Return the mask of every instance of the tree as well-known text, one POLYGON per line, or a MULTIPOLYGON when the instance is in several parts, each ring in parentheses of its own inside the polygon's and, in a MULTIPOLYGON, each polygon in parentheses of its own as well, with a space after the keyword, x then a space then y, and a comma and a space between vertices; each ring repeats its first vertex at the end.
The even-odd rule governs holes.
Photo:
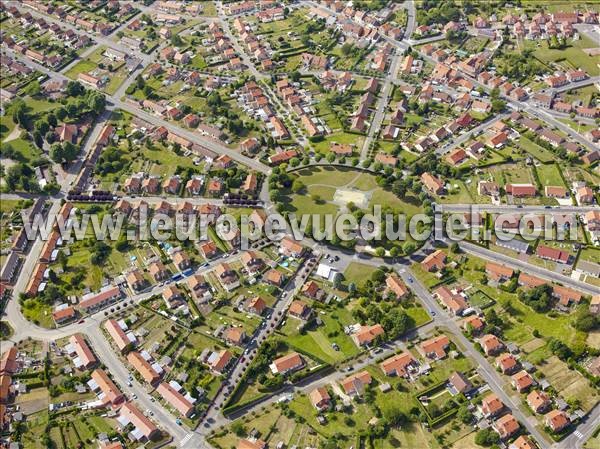
POLYGON ((69 163, 75 160, 79 152, 79 150, 75 145, 68 141, 65 141, 62 145, 59 143, 54 143, 51 147, 50 152, 50 156, 53 161, 57 163, 69 163))
POLYGON ((341 51, 344 56, 348 56, 349 55, 353 52, 354 48, 353 44, 347 42, 343 44, 341 48, 341 51))
POLYGON ((552 306, 553 299, 552 298, 552 288, 548 283, 522 292, 518 295, 520 300, 531 307, 537 312, 542 313, 549 311, 552 306))
POLYGON ((588 332, 592 330, 597 327, 599 323, 597 317, 591 314, 588 309, 581 309, 577 314, 572 324, 574 328, 580 331, 588 332))
POLYGON ((294 193, 298 193, 304 190, 305 188, 305 186, 303 182, 298 179, 295 179, 292 184, 292 192, 294 193))
POLYGON ((26 126, 29 121, 29 115, 27 111, 27 107, 24 101, 20 99, 18 99, 13 102, 12 109, 13 112, 12 115, 13 122, 17 124, 23 128, 26 128, 26 126))
POLYGON ((572 356, 572 352, 570 348, 564 343, 560 339, 552 338, 549 343, 549 348, 553 354, 563 361, 567 360, 572 356))
POLYGON ((93 247, 92 252, 91 259, 91 263, 95 265, 102 265, 106 260, 110 254, 111 250, 111 247, 102 241, 96 241, 93 247))
POLYGON ((41 149, 43 146, 43 139, 41 131, 35 130, 32 135, 33 139, 34 142, 37 147, 41 149))
POLYGON ((348 291, 350 294, 354 294, 356 292, 357 288, 355 283, 354 282, 350 282, 348 286, 348 291))
POLYGON ((81 84, 77 81, 69 81, 67 84, 66 88, 66 92, 69 97, 76 97, 82 94, 85 90, 81 84))
POLYGON ((242 423, 238 420, 239 421, 234 421, 231 426, 231 430, 239 437, 241 437, 245 436, 247 432, 242 423))
POLYGON ((466 405, 460 407, 457 413, 457 417, 465 424, 470 424, 473 418, 472 414, 468 409, 466 405))
POLYGON ((104 111, 106 100, 103 94, 98 91, 91 91, 88 97, 87 105, 92 112, 97 115, 104 111))
POLYGON ((406 416, 398 406, 392 406, 384 409, 383 416, 390 426, 395 427, 399 427, 406 423, 408 420, 406 416))
POLYGON ((171 38, 171 44, 174 46, 179 47, 183 45, 183 42, 181 38, 178 34, 174 34, 171 38))
POLYGON ((499 436, 496 432, 489 428, 483 429, 478 432, 475 437, 475 443, 480 446, 490 446, 499 442, 500 440, 499 436))

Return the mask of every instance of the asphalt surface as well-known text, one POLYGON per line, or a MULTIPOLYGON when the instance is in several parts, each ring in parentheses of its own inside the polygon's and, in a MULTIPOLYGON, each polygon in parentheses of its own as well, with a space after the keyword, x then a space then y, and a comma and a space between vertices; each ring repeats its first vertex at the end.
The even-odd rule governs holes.
MULTIPOLYGON (((152 419, 173 435, 176 444, 182 447, 206 447, 202 425, 195 433, 175 423, 175 417, 151 400, 146 388, 134 381, 131 387, 127 386, 129 371, 114 351, 99 327, 105 316, 103 311, 86 318, 84 322, 50 330, 35 325, 23 317, 16 298, 25 288, 41 252, 44 242, 39 239, 33 242, 14 287, 13 300, 9 301, 5 314, 16 330, 12 341, 0 342, 5 346, 26 337, 48 340, 61 338, 82 331, 90 340, 94 350, 129 397, 137 396, 136 402, 151 415, 152 419)), ((465 353, 478 363, 480 374, 519 420, 544 448, 549 447, 548 443, 535 427, 531 425, 516 403, 503 390, 504 381, 487 361, 462 334, 456 322, 447 316, 428 291, 414 277, 407 267, 408 260, 393 265, 410 287, 429 310, 436 312, 432 326, 444 327, 460 345, 465 353)), ((213 140, 181 128, 121 100, 127 88, 146 65, 154 60, 154 56, 136 52, 112 40, 113 35, 127 25, 127 21, 117 28, 111 36, 92 35, 96 44, 85 50, 83 55, 89 54, 100 45, 105 45, 135 56, 142 61, 140 67, 129 76, 114 96, 107 96, 109 110, 117 107, 127 111, 157 126, 162 126, 219 154, 228 154, 234 159, 262 173, 269 173, 270 169, 259 162, 245 157, 213 140)), ((599 293, 600 289, 464 242, 460 246, 465 251, 483 258, 497 261, 526 270, 546 279, 556 280, 590 294, 599 293)), ((59 180, 62 192, 50 199, 49 219, 55 217, 60 208, 60 201, 79 172, 83 155, 89 152, 107 117, 105 113, 92 130, 79 160, 67 174, 59 180)), ((303 284, 305 273, 303 268, 286 287, 286 296, 278 301, 266 326, 260 328, 253 342, 260 342, 277 326, 297 290, 303 284)), ((517 102, 507 99, 512 106, 524 110, 558 128, 586 147, 595 148, 593 144, 580 134, 558 121, 550 114, 525 102, 517 102)), ((597 406, 575 432, 554 447, 561 448, 580 447, 591 434, 600 421, 600 407, 597 406)), ((385 81, 375 119, 385 112, 400 53, 414 41, 395 41, 384 37, 396 47, 396 53, 385 81)), ((305 391, 321 384, 334 382, 348 375, 343 373, 332 373, 300 386, 296 390, 305 391)), ((513 207, 479 205, 483 209, 493 211, 547 212, 546 208, 535 206, 513 207)), ((214 426, 227 421, 218 411, 225 398, 225 390, 221 390, 207 416, 214 419, 214 426)), ((363 258, 356 255, 327 250, 340 256, 340 265, 355 260, 369 264, 380 265, 385 262, 376 258, 363 258)), ((20 61, 54 78, 68 80, 63 74, 52 71, 28 59, 7 51, 20 61)), ((404 2, 409 17, 404 39, 409 39, 416 25, 414 1, 404 2)), ((76 27, 28 8, 33 17, 43 17, 49 22, 80 33, 76 27)), ((162 291, 167 286, 155 286, 152 290, 126 299, 135 303, 162 291)), ((237 363, 228 379, 240 379, 249 363, 250 355, 246 363, 237 363)), ((378 357, 382 357, 403 348, 403 343, 398 340, 385 349, 378 357)), ((560 207, 559 211, 580 213, 591 209, 579 207, 560 207)), ((369 356, 355 365, 355 371, 373 362, 374 357, 369 356)), ((445 210, 460 212, 471 205, 444 206, 445 210)), ((262 77, 247 57, 243 59, 252 71, 262 77)), ((210 270, 215 264, 225 260, 216 260, 198 272, 210 270)), ((235 48, 245 56, 235 37, 231 36, 235 48)), ((24 198, 19 194, 6 194, 3 199, 24 198)), ((585 85, 597 82, 600 76, 581 82, 585 85)), ((162 197, 143 198, 150 202, 162 200, 162 197)), ((205 199, 189 199, 196 204, 202 204, 205 199)), ((268 199, 268 193, 264 188, 260 198, 268 199)), ((564 90, 575 88, 580 83, 573 83, 564 90)), ((265 404, 279 399, 273 396, 265 404)), ((229 27, 224 24, 226 31, 230 33, 229 27)), ((139 5, 144 12, 149 9, 139 5)), ((477 81, 465 76, 479 86, 477 81)), ((430 330, 429 324, 422 331, 430 330)), ((310 246, 318 247, 313 241, 310 246)))

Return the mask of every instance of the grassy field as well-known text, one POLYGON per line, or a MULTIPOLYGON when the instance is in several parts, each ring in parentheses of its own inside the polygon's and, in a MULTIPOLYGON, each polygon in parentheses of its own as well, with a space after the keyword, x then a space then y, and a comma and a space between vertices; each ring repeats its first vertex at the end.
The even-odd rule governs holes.
POLYGON ((557 164, 554 163, 550 164, 544 164, 537 167, 536 168, 538 175, 540 181, 543 186, 560 186, 565 187, 564 183, 560 174, 557 164))
MULTIPOLYGON (((415 214, 421 210, 419 200, 411 194, 403 198, 399 198, 391 192, 378 187, 373 175, 350 168, 317 167, 300 169, 294 173, 297 177, 308 188, 298 193, 292 193, 288 190, 282 192, 278 200, 282 204, 284 212, 293 212, 297 216, 317 214, 321 221, 321 229, 325 222, 322 215, 329 214, 336 216, 341 209, 341 204, 335 203, 333 200, 337 190, 353 191, 362 196, 364 201, 368 201, 368 206, 366 210, 372 210, 375 206, 379 206, 383 209, 388 208, 394 213, 406 215, 407 221, 415 214)), ((394 242, 399 244, 403 242, 394 242)))
POLYGON ((109 78, 107 84, 101 89, 110 95, 114 94, 127 77, 127 70, 124 63, 116 61, 114 62, 104 56, 103 55, 107 48, 106 46, 102 46, 90 54, 87 58, 80 61, 65 72, 66 76, 73 79, 76 79, 80 73, 89 73, 100 69, 100 64, 104 64, 107 68, 109 64, 114 67, 114 71, 106 72, 106 76, 109 78))
POLYGON ((600 264, 600 249, 589 247, 587 247, 580 251, 579 260, 583 260, 595 263, 600 264))
POLYGON ((371 265, 362 264, 357 262, 351 262, 346 268, 343 274, 345 279, 345 284, 353 283, 359 288, 364 287, 365 281, 370 280, 372 273, 378 269, 371 265))
POLYGON ((545 41, 539 41, 539 47, 533 43, 530 44, 535 48, 534 56, 543 62, 547 63, 552 62, 560 64, 569 69, 575 69, 580 68, 591 74, 597 71, 596 63, 593 58, 586 55, 582 49, 587 48, 592 48, 597 47, 597 43, 582 33, 580 40, 576 41, 570 40, 567 48, 563 49, 550 49, 545 41))
POLYGON ((554 156, 551 152, 540 146, 536 143, 524 136, 521 136, 517 144, 518 147, 525 151, 538 160, 543 163, 550 162, 554 160, 554 156))
POLYGON ((52 308, 35 299, 29 299, 24 302, 22 309, 23 314, 28 320, 33 322, 38 325, 45 328, 55 328, 54 322, 52 316, 52 308))
POLYGON ((351 339, 344 332, 343 327, 355 322, 349 310, 345 309, 336 309, 331 313, 319 314, 319 318, 323 321, 324 326, 315 326, 303 333, 299 333, 297 328, 301 321, 292 317, 287 317, 285 326, 280 330, 286 336, 286 340, 292 347, 300 349, 307 352, 317 358, 329 363, 335 363, 358 354, 359 350, 351 339), (334 350, 331 345, 335 342, 339 347, 339 351, 334 350))

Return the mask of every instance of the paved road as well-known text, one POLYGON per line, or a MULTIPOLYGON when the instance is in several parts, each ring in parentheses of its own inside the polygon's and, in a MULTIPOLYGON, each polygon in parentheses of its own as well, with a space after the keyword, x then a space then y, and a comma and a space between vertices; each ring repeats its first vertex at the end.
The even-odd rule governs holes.
POLYGON ((446 39, 446 37, 444 33, 442 33, 437 35, 420 39, 409 39, 407 42, 411 45, 423 45, 429 43, 440 41, 446 39))
MULTIPOLYGON (((169 413, 160 405, 150 400, 150 395, 145 385, 140 384, 137 380, 133 379, 130 386, 127 385, 129 381, 130 372, 123 362, 119 357, 102 332, 100 327, 101 321, 99 319, 97 325, 90 328, 86 334, 94 351, 105 366, 112 377, 129 399, 136 397, 135 401, 140 409, 143 413, 152 412, 149 418, 153 421, 160 427, 172 435, 175 441, 179 442, 185 439, 191 432, 182 426, 177 425, 176 420, 177 418, 169 413)), ((193 443, 200 443, 198 435, 193 443)))
POLYGON ((400 272, 400 275, 406 283, 414 292, 425 305, 428 309, 436 312, 436 323, 448 329, 452 335, 453 340, 458 342, 462 346, 464 355, 473 360, 478 367, 478 372, 483 379, 498 396, 506 406, 511 407, 512 413, 529 432, 532 435, 536 438, 542 449, 549 447, 548 441, 527 418, 520 409, 520 403, 514 400, 504 391, 505 381, 483 355, 476 350, 472 342, 465 337, 462 332, 456 321, 450 318, 425 287, 421 284, 410 270, 410 268, 400 272))
POLYGON ((592 437, 593 433, 600 427, 600 404, 596 404, 594 408, 585 419, 583 423, 578 426, 577 429, 558 444, 559 448, 569 449, 573 448, 578 449, 582 448, 587 440, 592 437))
MULTIPOLYGON (((139 59, 151 61, 152 57, 143 53, 140 51, 134 51, 130 48, 118 42, 113 41, 110 37, 114 35, 116 29, 110 35, 104 36, 98 33, 92 34, 93 39, 99 44, 113 48, 131 56, 133 55, 139 59)), ((8 3, 21 8, 25 7, 32 16, 38 18, 44 18, 47 22, 56 24, 64 28, 69 29, 79 34, 90 34, 90 33, 75 26, 67 22, 61 20, 54 16, 44 14, 37 11, 27 5, 14 1, 9 1, 8 3)))
MULTIPOLYGON (((305 263, 301 265, 293 279, 290 280, 283 289, 282 293, 272 308, 270 318, 264 320, 262 325, 255 333, 246 347, 244 355, 246 359, 243 363, 239 358, 235 365, 228 375, 229 380, 237 383, 242 379, 244 374, 254 358, 257 355, 259 346, 268 336, 272 334, 281 322, 286 316, 285 312, 305 282, 311 270, 309 270, 305 263)), ((227 420, 220 412, 228 396, 228 388, 223 388, 215 398, 208 411, 205 419, 206 425, 197 429, 198 432, 205 433, 212 429, 220 426, 226 424, 227 420)))
POLYGON ((600 76, 593 76, 595 77, 590 77, 584 80, 579 81, 572 83, 556 88, 548 89, 548 92, 552 92, 556 94, 559 93, 568 91, 574 89, 576 89, 597 83, 600 83, 600 76))
POLYGON ((417 25, 416 20, 416 11, 415 4, 414 0, 407 0, 401 5, 407 9, 407 24, 406 29, 404 35, 404 40, 410 40, 411 37, 417 25))
POLYGON ((444 212, 469 212, 476 207, 479 211, 505 213, 517 213, 521 214, 544 213, 557 213, 561 214, 574 213, 580 214, 599 209, 599 205, 581 206, 553 206, 550 208, 540 205, 521 205, 523 206, 511 205, 473 204, 439 204, 436 206, 444 212))
MULTIPOLYGON (((557 282, 582 292, 589 295, 593 295, 600 294, 600 287, 585 283, 559 273, 524 262, 520 260, 479 246, 465 241, 458 242, 460 248, 464 251, 484 259, 507 265, 511 267, 553 282, 557 282)), ((445 240, 449 243, 451 241, 445 240)))
POLYGON ((398 69, 400 60, 402 56, 400 52, 396 49, 394 54, 391 57, 390 66, 378 99, 376 111, 372 119, 368 134, 364 142, 361 152, 361 160, 367 159, 371 145, 379 133, 386 114, 387 108, 393 88, 393 83, 392 81, 396 76, 398 69))
MULTIPOLYGON (((200 134, 180 127, 179 126, 147 112, 140 107, 111 96, 107 96, 107 104, 109 109, 116 107, 128 112, 156 126, 163 126, 169 130, 218 154, 227 154, 233 159, 261 173, 270 173, 271 169, 257 160, 246 157, 239 152, 200 134)), ((50 70, 45 67, 9 50, 7 50, 14 58, 35 69, 54 78, 70 81, 71 79, 60 73, 50 70)))
POLYGON ((442 146, 438 146, 435 150, 436 154, 441 156, 451 151, 469 141, 474 136, 478 135, 486 130, 499 120, 503 120, 509 116, 509 113, 504 113, 502 114, 494 115, 474 128, 462 134, 455 138, 452 138, 449 142, 442 146))
MULTIPOLYGON (((99 329, 99 324, 104 318, 104 311, 87 318, 84 323, 53 330, 43 329, 24 319, 20 312, 18 302, 13 299, 7 306, 6 313, 16 329, 15 340, 27 336, 44 340, 64 337, 78 331, 85 333, 90 338, 95 350, 119 383, 124 386, 127 382, 128 371, 113 351, 99 329)), ((535 428, 531 429, 526 419, 501 389, 503 383, 495 371, 462 334, 456 323, 445 314, 422 285, 408 279, 410 271, 405 268, 409 261, 403 261, 395 266, 425 304, 436 313, 435 324, 445 325, 466 349, 466 353, 479 363, 482 376, 505 402, 513 407, 513 413, 545 447, 547 443, 535 428)), ((215 142, 174 125, 120 100, 126 88, 142 69, 138 69, 128 79, 113 98, 108 97, 112 107, 120 107, 158 126, 162 125, 190 140, 197 142, 218 153, 225 154, 259 171, 268 173, 270 169, 254 160, 245 161, 238 153, 215 142)), ((135 384, 129 389, 124 390, 131 395, 136 394, 139 402, 145 409, 153 411, 155 416, 175 438, 176 442, 185 441, 184 447, 205 447, 206 443, 199 434, 202 430, 192 433, 174 424, 174 418, 161 407, 150 401, 148 394, 140 385, 135 384)), ((496 260, 530 271, 541 277, 553 280, 559 278, 560 282, 586 292, 597 293, 600 289, 577 282, 571 279, 479 247, 463 241, 460 248, 480 257, 496 260)), ((15 295, 24 290, 44 243, 39 239, 33 243, 15 287, 15 295)), ((585 423, 578 428, 582 439, 575 432, 557 447, 579 447, 582 441, 589 436, 600 419, 600 408, 596 407, 585 423)), ((550 114, 538 111, 529 104, 508 100, 512 105, 523 109, 543 119, 572 136, 581 143, 589 147, 591 143, 577 133, 553 118, 550 114)), ((80 165, 76 165, 61 181, 62 193, 53 198, 48 217, 54 217, 60 208, 60 201, 72 180, 77 176, 80 165)), ((290 293, 276 305, 273 325, 279 321, 294 295, 290 293)), ((132 50, 107 37, 95 36, 95 41, 132 55, 132 50)), ((63 74, 53 72, 28 59, 16 56, 28 65, 55 78, 69 80, 63 74)), ((411 1, 406 6, 410 14, 406 34, 409 38, 414 28, 415 4, 411 1)), ((162 291, 165 287, 158 286, 146 293, 130 298, 135 302, 162 291)), ((395 81, 395 65, 400 58, 396 58, 386 79, 383 92, 386 96, 385 87, 395 81)), ((49 22, 55 22, 67 28, 77 28, 31 10, 32 15, 46 18, 49 22)), ((408 47, 410 42, 400 42, 384 38, 397 47, 396 54, 408 47)), ((285 289, 292 292, 301 287, 303 279, 296 279, 285 289)), ((233 372, 231 378, 238 379, 246 368, 240 363, 233 372)), ((103 117, 93 130, 88 141, 90 145, 101 128, 103 117)), ((361 259, 362 263, 380 265, 385 262, 377 258, 361 259)), ((139 54, 143 66, 154 59, 151 55, 139 54)), ((325 382, 344 376, 338 372, 319 380, 325 382)), ((540 212, 545 209, 527 206, 516 210, 540 212)), ((210 412, 219 418, 218 407, 213 407, 210 412)), ((357 259, 356 255, 341 254, 346 259, 357 259)), ((12 193, 1 198, 13 198, 12 193)), ((387 97, 385 102, 381 102, 384 109, 387 104, 387 97)), ((501 207, 500 211, 513 210, 501 207)), ((160 200, 152 197, 149 202, 160 200)), ((582 208, 572 209, 580 213, 582 208)), ((222 392, 217 400, 223 400, 222 392)), ((478 85, 477 81, 465 76, 478 85)), ((258 72, 253 65, 248 66, 258 72)), ((373 363, 366 360, 360 363, 373 363)))

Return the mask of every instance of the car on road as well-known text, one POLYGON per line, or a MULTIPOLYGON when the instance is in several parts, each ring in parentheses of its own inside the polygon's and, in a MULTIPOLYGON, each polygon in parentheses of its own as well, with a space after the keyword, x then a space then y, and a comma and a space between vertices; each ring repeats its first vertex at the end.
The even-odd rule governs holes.
POLYGON ((408 279, 409 283, 413 283, 413 281, 414 281, 412 277, 408 277, 408 279))
POLYGON ((430 309, 430 313, 432 316, 436 316, 436 312, 432 309, 430 309))
POLYGON ((83 324, 85 321, 85 319, 81 319, 78 323, 79 324, 83 324))

